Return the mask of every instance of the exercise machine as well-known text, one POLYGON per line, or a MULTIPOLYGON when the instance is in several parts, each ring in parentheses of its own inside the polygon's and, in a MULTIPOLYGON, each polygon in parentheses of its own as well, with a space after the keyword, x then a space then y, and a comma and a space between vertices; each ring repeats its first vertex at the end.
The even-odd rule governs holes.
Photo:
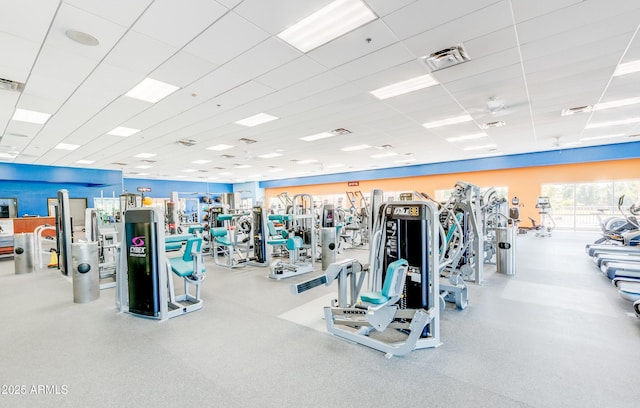
POLYGON ((552 233, 556 225, 554 220, 550 213, 551 207, 549 197, 545 196, 539 196, 536 203, 535 208, 537 208, 540 216, 540 221, 538 225, 531 217, 530 219, 532 221, 533 229, 536 230, 535 237, 551 237, 552 233))
POLYGON ((275 279, 281 279, 314 271, 317 257, 317 240, 315 216, 313 209, 313 200, 311 195, 307 194, 298 194, 293 196, 292 201, 292 212, 291 217, 292 229, 289 233, 285 245, 289 255, 288 263, 278 259, 271 264, 269 277, 275 279))
POLYGON ((328 276, 343 276, 337 306, 325 307, 324 314, 328 331, 337 336, 382 351, 389 358, 395 355, 404 355, 415 349, 435 347, 440 345, 438 259, 438 222, 437 211, 431 203, 412 201, 386 203, 381 208, 381 227, 372 238, 371 284, 369 292, 360 294, 358 302, 354 304, 354 294, 358 291, 361 280, 354 278, 362 268, 349 261, 337 265, 338 273, 333 269, 331 275, 325 274, 328 283, 328 276), (347 296, 347 278, 351 284, 350 297, 347 296))
POLYGON ((482 284, 484 279, 483 274, 483 267, 484 239, 482 228, 482 222, 480 189, 476 186, 467 182, 458 181, 449 199, 442 207, 439 218, 446 235, 446 244, 442 249, 441 262, 444 266, 441 272, 445 277, 452 276, 451 282, 458 282, 458 275, 464 280, 482 284))
POLYGON ((182 256, 168 259, 165 252, 164 215, 159 208, 132 208, 124 211, 124 234, 122 248, 124 253, 121 257, 120 266, 117 270, 116 305, 120 312, 127 312, 136 316, 164 320, 198 310, 204 306, 200 296, 200 287, 205 275, 201 251, 202 239, 198 237, 188 237, 182 256), (184 292, 176 295, 173 274, 184 282, 184 292), (193 295, 189 290, 190 286, 196 287, 193 295))
POLYGON ((222 227, 209 228, 212 239, 212 245, 214 262, 218 265, 230 268, 246 267, 248 260, 249 245, 251 230, 252 230, 251 221, 247 214, 241 213, 234 214, 221 214, 216 218, 223 223, 222 227), (220 260, 222 256, 226 259, 224 262, 220 260))
POLYGON ((98 262, 100 285, 100 289, 112 288, 116 286, 116 271, 120 254, 120 246, 119 237, 121 234, 118 230, 122 223, 104 224, 98 214, 97 208, 89 208, 85 210, 85 235, 88 241, 98 243, 98 262))

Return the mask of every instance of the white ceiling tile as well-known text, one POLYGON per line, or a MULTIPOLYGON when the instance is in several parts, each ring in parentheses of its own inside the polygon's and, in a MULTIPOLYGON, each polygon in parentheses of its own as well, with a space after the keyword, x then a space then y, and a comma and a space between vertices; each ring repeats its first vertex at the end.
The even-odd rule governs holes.
MULTIPOLYGON (((455 21, 456 20, 463 18, 474 11, 479 10, 497 2, 496 0, 459 1, 444 3, 439 0, 418 0, 391 14, 385 18, 385 22, 398 37, 403 40, 416 35, 455 21)), ((502 1, 498 7, 503 8, 509 8, 507 2, 502 1)), ((477 24, 486 20, 474 20, 469 23, 477 24)), ((462 23, 457 25, 462 27, 462 23)), ((488 15, 492 18, 492 14, 488 15)))
POLYGON ((397 37, 393 33, 381 20, 375 20, 363 26, 332 41, 309 52, 307 55, 326 67, 333 68, 384 48, 398 41, 397 37))
POLYGON ((327 69, 307 56, 300 56, 294 60, 279 67, 257 78, 257 81, 274 89, 281 89, 319 74, 325 71, 327 69))
POLYGON ((105 63, 124 69, 144 75, 146 75, 151 72, 177 52, 178 48, 166 44, 140 33, 133 31, 128 31, 109 55, 105 59, 105 63))
POLYGON ((511 0, 514 15, 517 23, 525 21, 572 5, 582 2, 583 0, 538 0, 534 1, 526 0, 511 0))
POLYGON ((333 69, 332 72, 341 77, 354 81, 389 69, 405 63, 415 63, 415 57, 400 43, 395 43, 391 45, 342 65, 333 69))
POLYGON ((154 0, 111 0, 107 1, 101 0, 64 0, 64 3, 69 4, 92 14, 96 15, 125 27, 131 26, 135 21, 154 0))
POLYGON ((185 50, 195 55, 217 64, 221 65, 244 52, 269 37, 269 34, 254 25, 233 12, 229 12, 217 21, 209 28, 187 45, 185 46, 185 50))
POLYGON ((416 0, 396 0, 392 2, 385 0, 366 0, 366 4, 380 17, 385 16, 412 3, 416 2, 416 0))
POLYGON ((40 43, 46 35, 50 24, 58 8, 58 2, 47 0, 24 0, 20 1, 6 1, 2 2, 2 17, 0 17, 0 32, 18 37, 33 42, 40 43))
POLYGON ((295 50, 276 38, 270 38, 259 44, 225 64, 224 67, 232 72, 241 74, 247 79, 252 79, 262 75, 299 57, 300 53, 295 50))
POLYGON ((203 77, 210 72, 214 70, 215 66, 212 62, 203 59, 184 51, 180 51, 173 56, 150 74, 152 78, 181 87, 185 87, 190 84, 203 77))
POLYGON ((221 17, 227 11, 226 7, 210 0, 189 0, 188 5, 174 0, 155 0, 142 16, 137 20, 132 29, 178 48, 182 47, 221 17))
POLYGON ((0 32, 0 47, 6 55, 11 55, 11 58, 4 58, 0 59, 0 78, 16 81, 21 83, 25 83, 33 65, 40 47, 39 43, 28 40, 8 34, 0 32))

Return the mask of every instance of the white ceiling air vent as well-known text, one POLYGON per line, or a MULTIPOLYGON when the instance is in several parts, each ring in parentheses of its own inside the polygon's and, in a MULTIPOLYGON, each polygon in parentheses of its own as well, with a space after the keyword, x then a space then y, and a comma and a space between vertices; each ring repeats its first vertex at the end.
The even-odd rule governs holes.
POLYGON ((459 44, 454 46, 438 51, 432 53, 423 58, 424 61, 431 71, 436 71, 463 63, 470 60, 470 59, 462 44, 459 44))
POLYGON ((19 92, 23 90, 24 84, 6 79, 2 78, 0 78, 0 90, 15 91, 19 92))
POLYGON ((197 141, 192 139, 182 139, 176 142, 184 146, 189 146, 187 147, 194 146, 197 142, 197 141))
POLYGON ((227 158, 226 159, 230 158, 234 158, 236 156, 232 155, 224 154, 219 157, 223 158, 227 158))
POLYGON ((483 129, 496 128, 501 127, 506 125, 505 121, 490 121, 492 122, 487 122, 481 125, 480 127, 483 129))
POLYGON ((563 109, 561 113, 561 116, 568 116, 579 113, 587 113, 592 111, 593 107, 590 105, 586 105, 584 106, 580 106, 571 108, 563 109))
POLYGON ((352 133, 350 130, 343 128, 339 128, 332 130, 330 133, 334 135, 346 135, 352 133))
POLYGON ((252 139, 244 138, 240 138, 238 141, 242 142, 246 144, 250 144, 257 143, 257 141, 252 139))

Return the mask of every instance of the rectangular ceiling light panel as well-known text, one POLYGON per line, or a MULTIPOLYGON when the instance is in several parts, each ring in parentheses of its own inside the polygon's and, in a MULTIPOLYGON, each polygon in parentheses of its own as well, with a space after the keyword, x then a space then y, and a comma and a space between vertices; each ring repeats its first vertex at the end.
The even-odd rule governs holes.
POLYGON ((620 76, 632 73, 639 72, 640 70, 640 60, 634 60, 636 61, 632 61, 618 65, 618 66, 613 75, 614 77, 616 76, 620 76))
POLYGON ((336 0, 290 27, 278 34, 278 37, 304 53, 308 52, 365 24, 378 18, 361 0, 336 0))
POLYGON ((620 100, 616 100, 603 103, 599 103, 593 106, 593 110, 595 111, 613 108, 628 106, 640 103, 640 97, 629 98, 620 100))
POLYGON ((347 151, 347 152, 351 151, 355 151, 362 150, 372 147, 370 145, 364 144, 360 144, 362 145, 358 145, 348 146, 341 149, 343 151, 347 151))
POLYGON ((264 113, 260 113, 255 115, 236 122, 235 123, 243 126, 252 127, 278 119, 277 117, 264 113))
POLYGON ((488 136, 484 133, 474 133, 476 134, 471 134, 454 137, 451 137, 444 139, 448 142, 452 143, 471 140, 480 139, 488 136))
POLYGON ((217 145, 211 146, 207 148, 209 150, 220 151, 229 149, 234 147, 235 146, 224 144, 219 144, 217 145))
POLYGON ((316 134, 299 138, 300 140, 307 141, 312 141, 319 140, 332 137, 336 135, 336 134, 328 132, 324 132, 316 134))
POLYGON ((124 95, 132 98, 141 100, 152 103, 156 103, 179 89, 179 87, 149 78, 146 78, 124 95))
POLYGON ((463 116, 453 117, 436 121, 429 122, 422 124, 425 128, 429 129, 446 126, 456 124, 472 121, 474 119, 469 115, 461 115, 463 116))
POLYGON ((266 154, 258 155, 258 157, 265 159, 273 158, 278 157, 284 155, 280 153, 270 153, 266 154))
POLYGON ((136 155, 133 157, 142 158, 150 158, 156 156, 156 154, 148 153, 141 153, 136 155))
POLYGON ((42 124, 46 123, 51 116, 51 114, 34 111, 23 109, 17 108, 14 113, 12 120, 37 124, 42 124))
POLYGON ((421 89, 422 89, 436 85, 439 83, 431 75, 428 74, 420 76, 379 88, 370 92, 374 96, 381 100, 409 93, 421 89))
POLYGON ((127 137, 137 133, 141 131, 138 129, 131 128, 125 127, 117 127, 112 130, 106 133, 109 135, 119 136, 123 137, 127 137))
POLYGON ((90 160, 82 159, 75 162, 78 164, 92 164, 96 161, 92 160, 90 160))
POLYGON ((632 118, 620 120, 604 122, 596 123, 592 123, 586 126, 585 129, 590 129, 607 127, 614 126, 631 124, 638 123, 640 122, 640 117, 638 118, 632 118))
POLYGON ((80 145, 61 143, 60 143, 53 148, 55 149, 62 150, 66 150, 71 151, 75 150, 80 147, 80 145))

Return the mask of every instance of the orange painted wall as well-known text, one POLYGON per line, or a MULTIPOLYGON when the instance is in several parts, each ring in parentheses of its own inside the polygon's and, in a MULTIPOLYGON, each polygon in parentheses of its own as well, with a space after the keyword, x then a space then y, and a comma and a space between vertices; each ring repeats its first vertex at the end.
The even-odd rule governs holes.
MULTIPOLYGON (((427 175, 403 178, 359 181, 359 187, 348 187, 346 182, 358 180, 347 180, 341 183, 337 183, 271 188, 265 189, 265 197, 267 201, 278 194, 287 191, 290 195, 305 193, 314 195, 341 194, 347 191, 360 191, 367 193, 374 189, 381 189, 385 191, 413 191, 424 192, 434 197, 435 190, 452 188, 457 181, 465 181, 482 187, 497 186, 508 186, 510 199, 514 196, 519 197, 524 207, 520 209, 520 218, 527 221, 527 217, 538 218, 538 213, 534 206, 537 198, 540 194, 542 184, 551 183, 592 182, 610 180, 640 179, 640 159, 626 159, 622 160, 572 164, 519 168, 473 172, 456 173, 440 175, 427 175)), ((523 224, 528 226, 528 221, 523 224)))

